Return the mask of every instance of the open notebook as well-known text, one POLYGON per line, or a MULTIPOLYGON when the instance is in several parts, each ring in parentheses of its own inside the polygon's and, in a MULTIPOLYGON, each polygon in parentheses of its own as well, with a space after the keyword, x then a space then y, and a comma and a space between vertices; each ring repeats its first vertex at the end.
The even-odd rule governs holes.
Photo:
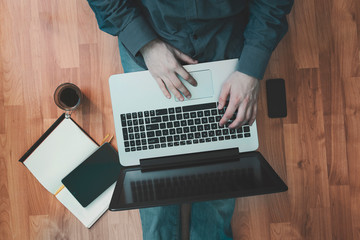
POLYGON ((20 160, 47 190, 51 193, 55 195, 58 200, 89 229, 104 213, 108 209, 112 194, 114 189, 115 183, 108 188, 99 196, 85 208, 79 203, 66 187, 62 188, 58 193, 58 191, 62 186, 62 179, 65 177, 74 169, 99 148, 98 144, 93 141, 72 119, 66 119, 63 114, 45 133, 30 149, 20 160))

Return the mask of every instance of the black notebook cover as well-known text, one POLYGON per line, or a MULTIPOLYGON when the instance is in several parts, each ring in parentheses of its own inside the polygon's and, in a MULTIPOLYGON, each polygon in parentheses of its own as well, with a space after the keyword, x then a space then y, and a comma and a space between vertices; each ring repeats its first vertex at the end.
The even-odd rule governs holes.
POLYGON ((121 166, 119 162, 118 153, 109 143, 105 143, 100 148, 66 176, 62 181, 65 186, 84 208, 87 206, 100 195, 117 180, 120 173, 121 166))

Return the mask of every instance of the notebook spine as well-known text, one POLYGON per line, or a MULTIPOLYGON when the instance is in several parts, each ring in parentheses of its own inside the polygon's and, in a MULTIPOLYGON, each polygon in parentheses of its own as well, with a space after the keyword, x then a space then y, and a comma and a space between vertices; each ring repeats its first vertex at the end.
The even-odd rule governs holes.
POLYGON ((33 145, 19 160, 19 162, 23 163, 34 151, 51 133, 65 118, 65 113, 61 115, 50 127, 33 145))

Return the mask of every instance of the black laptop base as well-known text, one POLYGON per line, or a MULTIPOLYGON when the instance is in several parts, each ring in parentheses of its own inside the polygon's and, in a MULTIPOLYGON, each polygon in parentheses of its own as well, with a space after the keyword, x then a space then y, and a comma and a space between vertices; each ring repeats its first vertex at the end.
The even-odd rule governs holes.
POLYGON ((164 158, 143 160, 147 162, 141 166, 123 168, 116 185, 109 208, 112 211, 116 211, 159 206, 196 202, 230 198, 234 198, 288 191, 286 185, 259 152, 238 153, 238 149, 228 149, 230 150, 212 151, 196 156, 200 161, 188 160, 194 157, 194 155, 182 155, 168 161, 164 158))

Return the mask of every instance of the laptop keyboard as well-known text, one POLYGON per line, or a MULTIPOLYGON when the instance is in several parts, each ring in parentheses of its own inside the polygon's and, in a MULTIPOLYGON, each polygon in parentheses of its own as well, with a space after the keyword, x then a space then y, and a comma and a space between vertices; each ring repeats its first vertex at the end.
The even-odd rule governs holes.
POLYGON ((241 190, 250 189, 256 185, 253 169, 237 169, 190 175, 169 177, 129 182, 132 190, 132 197, 134 202, 141 202, 157 200, 163 200, 196 195, 203 195, 241 190))
POLYGON ((120 115, 122 127, 125 152, 142 151, 162 148, 204 143, 209 142, 224 141, 232 139, 246 138, 251 136, 249 125, 245 125, 238 129, 231 129, 227 128, 236 117, 236 112, 226 125, 222 127, 219 126, 219 122, 226 109, 218 110, 216 102, 203 104, 192 105, 180 107, 158 109, 146 111, 128 113, 120 115))

